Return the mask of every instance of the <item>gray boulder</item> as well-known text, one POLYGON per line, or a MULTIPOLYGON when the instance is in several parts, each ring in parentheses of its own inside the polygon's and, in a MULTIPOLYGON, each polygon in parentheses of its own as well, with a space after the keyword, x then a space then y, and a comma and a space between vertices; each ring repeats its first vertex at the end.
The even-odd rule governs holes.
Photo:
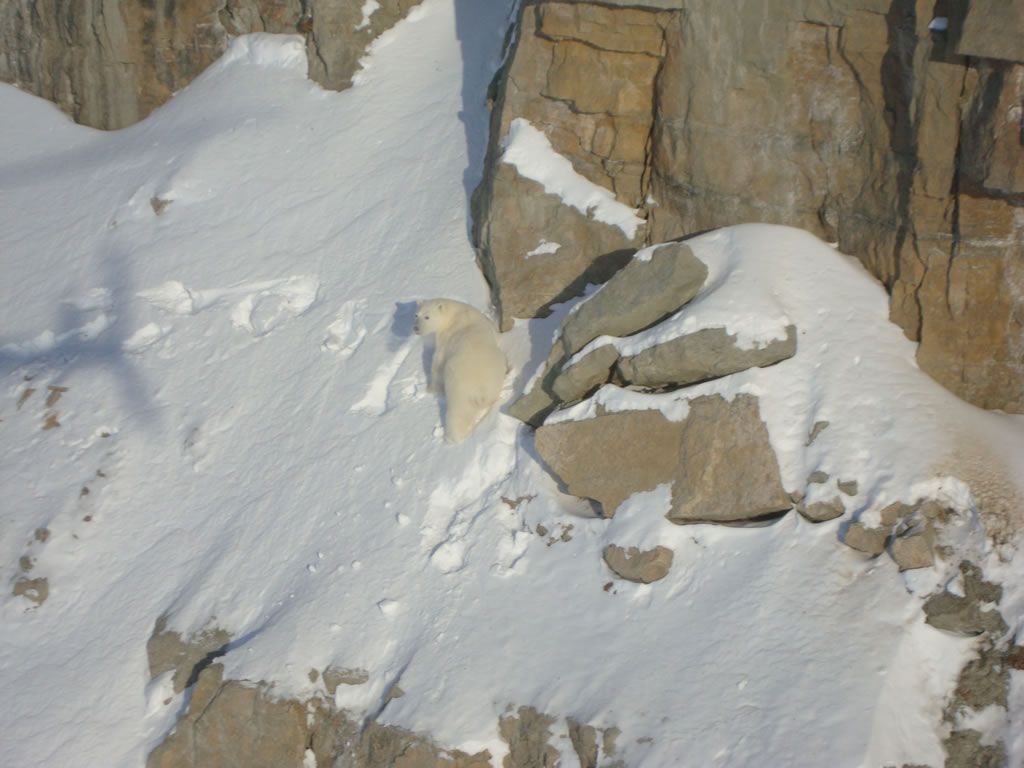
POLYGON ((645 387, 660 388, 671 386, 681 386, 724 376, 751 368, 771 366, 796 354, 797 343, 795 326, 789 325, 785 339, 771 341, 765 346, 746 349, 737 345, 735 335, 731 335, 723 328, 709 328, 681 336, 620 360, 617 367, 624 382, 645 387))
POLYGON ((604 335, 620 337, 634 334, 666 318, 688 302, 699 292, 707 276, 707 268, 684 243, 667 243, 656 248, 647 260, 633 259, 563 322, 560 339, 563 355, 573 355, 595 338, 604 335))

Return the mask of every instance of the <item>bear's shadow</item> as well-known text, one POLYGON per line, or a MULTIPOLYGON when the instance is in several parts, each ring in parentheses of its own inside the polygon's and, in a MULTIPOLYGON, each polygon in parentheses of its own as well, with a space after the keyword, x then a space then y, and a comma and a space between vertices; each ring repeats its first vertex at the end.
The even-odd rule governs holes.
MULTIPOLYGON (((418 302, 413 301, 409 302, 396 302, 393 318, 390 330, 389 348, 394 351, 410 340, 415 335, 414 330, 416 315, 418 308, 418 302)), ((421 363, 429 384, 429 374, 434 350, 433 337, 424 337, 424 343, 421 347, 421 363)))

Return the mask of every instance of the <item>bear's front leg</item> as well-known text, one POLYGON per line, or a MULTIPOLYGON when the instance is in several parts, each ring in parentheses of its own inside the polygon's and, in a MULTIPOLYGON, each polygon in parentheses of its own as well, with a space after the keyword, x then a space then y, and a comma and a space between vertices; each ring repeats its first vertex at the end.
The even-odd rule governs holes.
POLYGON ((435 347, 432 358, 430 375, 428 383, 428 392, 435 394, 443 394, 443 356, 439 347, 435 347))

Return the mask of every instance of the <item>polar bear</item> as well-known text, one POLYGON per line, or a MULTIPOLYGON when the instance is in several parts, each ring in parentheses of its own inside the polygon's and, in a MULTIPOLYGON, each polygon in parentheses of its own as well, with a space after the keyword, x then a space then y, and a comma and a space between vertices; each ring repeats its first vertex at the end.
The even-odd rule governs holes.
POLYGON ((444 396, 446 404, 444 423, 446 440, 452 444, 464 440, 499 397, 507 371, 507 360, 498 345, 497 332, 492 322, 474 307, 459 301, 448 299, 434 299, 418 303, 414 331, 420 335, 435 335, 436 342, 431 367, 429 389, 444 396))

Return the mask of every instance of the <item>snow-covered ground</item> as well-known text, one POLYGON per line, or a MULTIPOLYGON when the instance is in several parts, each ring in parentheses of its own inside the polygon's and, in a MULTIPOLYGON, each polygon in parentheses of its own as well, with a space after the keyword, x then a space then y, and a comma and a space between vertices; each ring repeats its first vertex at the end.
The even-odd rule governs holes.
MULTIPOLYGON (((426 390, 424 347, 411 333, 415 300, 446 295, 485 307, 488 293, 467 238, 468 194, 480 176, 487 125, 484 91, 500 57, 509 3, 429 0, 375 44, 354 89, 332 94, 309 82, 300 38, 242 37, 218 63, 143 123, 112 134, 71 125, 54 107, 4 85, 0 91, 0 440, 0 572, 13 585, 23 556, 35 561, 27 576, 48 578, 49 597, 39 608, 5 587, 0 601, 0 752, 5 766, 140 766, 182 708, 165 677, 149 683, 145 645, 159 616, 185 635, 213 625, 231 633, 226 676, 274 682, 281 695, 311 696, 309 670, 334 665, 368 670, 368 684, 338 688, 338 705, 431 734, 443 745, 503 754, 496 719, 514 704, 621 731, 618 754, 628 765, 759 766, 857 766, 941 761, 938 723, 945 694, 972 644, 924 625, 919 601, 888 557, 870 561, 835 542, 840 521, 813 526, 792 514, 769 528, 676 527, 663 520, 664 492, 637 495, 612 522, 579 516, 585 506, 559 493, 536 459, 528 429, 506 415, 494 414, 468 442, 452 448, 443 442, 438 402, 426 390), (612 580, 599 557, 605 543, 660 540, 676 548, 675 565, 666 580, 646 587, 612 580), (383 705, 387 691, 398 680, 406 695, 383 705)), ((914 369, 912 388, 841 408, 836 394, 820 449, 867 488, 880 462, 862 453, 884 444, 896 479, 918 471, 913 439, 931 441, 949 410, 996 424, 970 434, 1005 439, 996 452, 1020 457, 1021 421, 961 407, 914 369), (866 409, 893 413, 891 434, 857 431, 866 409)), ((513 363, 544 358, 529 340, 550 339, 559 316, 515 328, 505 339, 513 363)), ((834 309, 873 329, 885 324, 881 289, 860 305, 839 291, 834 309)), ((835 369, 785 381, 783 363, 774 370, 796 398, 842 379, 835 369)), ((785 447, 809 424, 777 425, 768 421, 787 473, 798 472, 785 447)), ((1006 599, 1023 614, 1019 557, 1000 574, 1017 584, 1006 599)), ((568 767, 575 761, 561 720, 554 739, 568 767)), ((912 368, 909 352, 892 364, 912 368)))

